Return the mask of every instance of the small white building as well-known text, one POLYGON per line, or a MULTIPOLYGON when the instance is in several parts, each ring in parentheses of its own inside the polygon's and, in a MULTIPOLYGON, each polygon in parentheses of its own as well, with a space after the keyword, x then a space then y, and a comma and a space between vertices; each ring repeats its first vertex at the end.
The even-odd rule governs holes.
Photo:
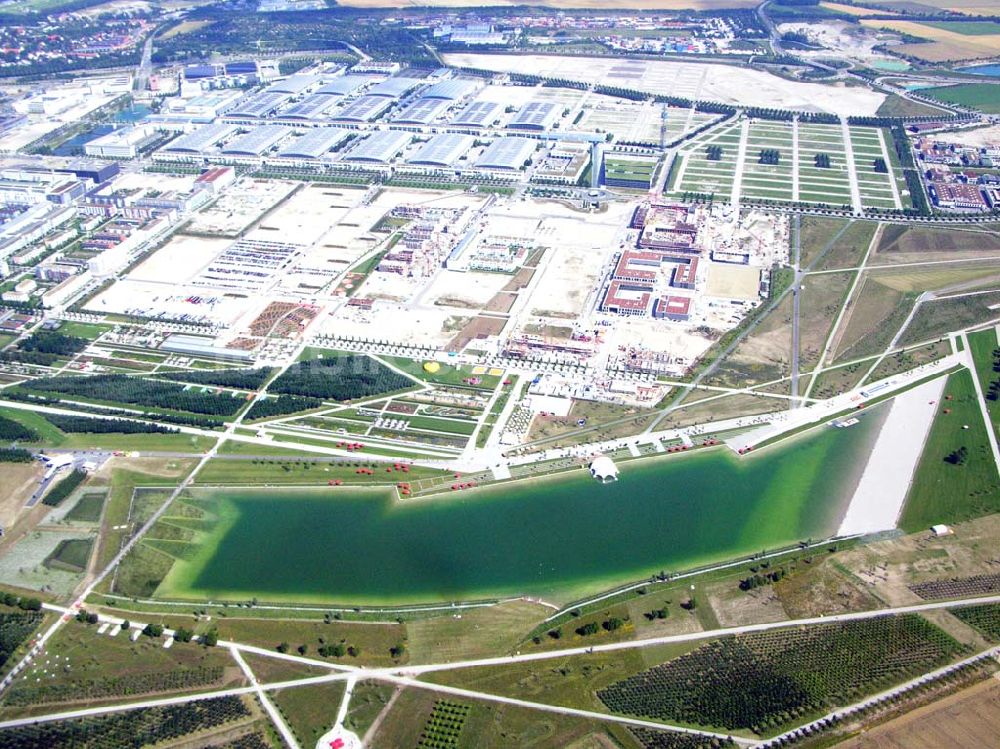
POLYGON ((592 477, 602 483, 606 483, 618 480, 618 469, 612 460, 608 457, 603 455, 594 459, 591 463, 589 467, 592 477))
POLYGON ((941 537, 949 535, 953 532, 950 527, 944 524, 936 524, 931 527, 931 531, 934 537, 941 537))

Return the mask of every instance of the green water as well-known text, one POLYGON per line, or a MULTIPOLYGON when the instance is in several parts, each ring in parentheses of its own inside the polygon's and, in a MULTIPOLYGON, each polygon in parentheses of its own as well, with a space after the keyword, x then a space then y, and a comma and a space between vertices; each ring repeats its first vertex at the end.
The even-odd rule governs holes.
POLYGON ((878 59, 871 61, 870 66, 875 69, 893 72, 899 72, 908 70, 911 66, 908 62, 901 60, 895 60, 878 59))
POLYGON ((263 600, 307 600, 365 604, 439 601, 523 594, 565 599, 666 570, 675 570, 834 533, 879 426, 879 414, 872 412, 850 429, 821 428, 741 461, 726 449, 626 463, 618 482, 601 486, 585 472, 442 497, 396 502, 387 491, 330 490, 207 490, 197 495, 206 499, 222 519, 193 560, 177 563, 156 594, 165 597, 259 598, 263 600))

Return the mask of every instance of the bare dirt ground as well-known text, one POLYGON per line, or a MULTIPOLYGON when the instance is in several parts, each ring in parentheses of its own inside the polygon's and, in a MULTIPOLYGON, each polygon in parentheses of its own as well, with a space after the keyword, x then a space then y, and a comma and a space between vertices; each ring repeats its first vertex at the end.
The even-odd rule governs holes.
POLYGON ((886 723, 840 744, 841 749, 939 749, 944 746, 953 749, 983 749, 997 746, 997 738, 1000 734, 1000 682, 994 677, 886 723))
POLYGON ((828 559, 817 563, 810 569, 799 569, 773 586, 776 594, 789 617, 794 618, 810 617, 881 608, 880 600, 842 571, 839 565, 828 559))
POLYGON ((173 458, 112 458, 103 465, 94 475, 98 479, 110 479, 114 469, 121 469, 168 478, 182 477, 192 466, 192 461, 173 458))
POLYGON ((706 590, 713 610, 722 626, 738 626, 746 624, 781 621, 786 620, 788 616, 773 586, 764 586, 745 592, 739 589, 738 584, 732 580, 727 580, 708 587, 706 590))
POLYGON ((839 562, 861 580, 866 590, 892 605, 904 605, 922 600, 907 587, 911 584, 926 581, 1000 572, 1000 552, 995 541, 1000 535, 1000 515, 993 515, 953 526, 953 535, 935 538, 928 531, 870 544, 839 555, 839 562))
POLYGON ((787 80, 766 72, 727 65, 656 60, 650 61, 629 60, 627 66, 618 58, 460 53, 444 54, 445 62, 454 66, 533 74, 593 83, 624 85, 655 94, 668 94, 694 99, 719 101, 750 106, 775 107, 808 111, 825 111, 843 115, 873 115, 884 100, 886 95, 865 88, 787 80))
POLYGON ((981 147, 986 146, 1000 142, 1000 124, 994 124, 986 127, 981 127, 973 129, 964 129, 946 132, 939 134, 942 140, 968 146, 976 146, 981 147))
POLYGON ((42 467, 36 462, 24 464, 5 464, 2 469, 2 478, 0 478, 0 528, 10 528, 43 473, 42 467))

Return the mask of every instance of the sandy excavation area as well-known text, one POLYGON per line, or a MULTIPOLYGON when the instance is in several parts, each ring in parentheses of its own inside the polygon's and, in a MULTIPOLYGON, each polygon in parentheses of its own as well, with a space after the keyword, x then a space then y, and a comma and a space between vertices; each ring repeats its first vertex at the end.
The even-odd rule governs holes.
POLYGON ((772 107, 804 111, 821 111, 845 115, 874 115, 886 95, 863 87, 790 81, 766 72, 721 64, 605 58, 589 58, 531 55, 446 54, 444 55, 446 63, 453 66, 540 75, 598 84, 635 88, 652 93, 751 106, 772 107))
POLYGON ((936 410, 936 405, 944 389, 945 378, 938 378, 895 397, 844 518, 838 530, 838 535, 875 532, 894 528, 902 508, 936 410))

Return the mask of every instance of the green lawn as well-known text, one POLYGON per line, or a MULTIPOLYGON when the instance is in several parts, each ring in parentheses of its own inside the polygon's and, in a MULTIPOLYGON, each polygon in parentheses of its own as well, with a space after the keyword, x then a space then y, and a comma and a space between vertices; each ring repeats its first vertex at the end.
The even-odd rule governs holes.
POLYGON ((81 572, 86 569, 94 541, 92 537, 84 539, 65 539, 60 542, 45 561, 45 565, 61 569, 68 569, 81 572))
POLYGON ((67 514, 65 519, 70 521, 95 523, 99 521, 106 496, 103 492, 89 492, 83 494, 79 500, 67 514))
POLYGON ((286 720, 302 746, 315 746, 319 739, 331 728, 344 693, 344 681, 305 687, 299 687, 280 690, 273 694, 274 703, 286 720))
POLYGON ((501 382, 501 377, 487 374, 473 375, 471 366, 441 364, 436 372, 428 372, 424 367, 424 362, 406 358, 385 356, 379 357, 389 364, 425 382, 435 384, 463 386, 468 387, 472 386, 466 381, 473 377, 478 378, 481 382, 473 387, 492 390, 501 382))
POLYGON ((944 102, 968 106, 987 113, 1000 113, 1000 85, 985 83, 971 83, 959 85, 922 89, 920 93, 944 102))
MULTIPOLYGON (((120 527, 116 530, 109 530, 117 526, 123 526, 127 523, 132 496, 136 487, 151 486, 172 487, 181 481, 194 466, 194 459, 166 461, 165 467, 150 467, 151 471, 160 471, 163 475, 144 473, 140 470, 114 469, 112 473, 110 493, 103 524, 105 530, 102 534, 98 560, 96 568, 103 569, 111 560, 119 549, 126 530, 120 527)), ((106 588, 110 581, 109 577, 101 585, 106 588)))
POLYGON ((17 421, 35 430, 42 438, 39 444, 46 447, 57 447, 67 449, 100 449, 130 451, 203 452, 213 444, 213 438, 180 433, 150 433, 128 434, 104 433, 97 434, 83 433, 64 433, 38 414, 30 411, 0 407, 0 415, 17 421))
POLYGON ((93 324, 73 322, 66 322, 61 325, 59 329, 60 333, 93 340, 97 339, 100 335, 112 329, 115 326, 103 324, 93 324))
POLYGON ((907 532, 917 532, 938 523, 956 523, 1000 510, 1000 479, 989 445, 988 437, 970 372, 962 369, 949 377, 918 466, 898 525, 907 532), (964 464, 954 464, 946 460, 952 453, 964 447, 968 453, 964 464))
POLYGON ((65 448, 80 449, 94 448, 127 451, 174 452, 203 453, 214 443, 214 438, 185 434, 125 434, 105 433, 103 434, 68 434, 61 446, 65 448))
MULTIPOLYGON (((1000 379, 1000 373, 993 371, 994 361, 993 351, 1000 347, 995 329, 992 328, 967 335, 969 345, 975 363, 977 376, 984 396, 988 395, 990 383, 1000 379)), ((995 434, 1000 435, 1000 400, 992 400, 986 398, 986 405, 995 434)))

